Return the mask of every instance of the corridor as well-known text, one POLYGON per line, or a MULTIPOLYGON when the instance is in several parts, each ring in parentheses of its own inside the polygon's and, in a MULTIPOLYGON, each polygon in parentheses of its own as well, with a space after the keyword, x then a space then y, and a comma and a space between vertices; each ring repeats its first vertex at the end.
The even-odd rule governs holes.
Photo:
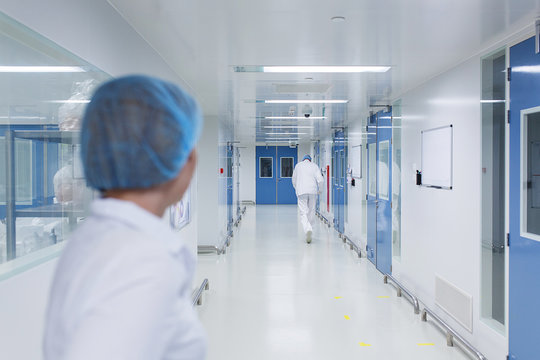
POLYGON ((203 306, 198 307, 199 316, 209 335, 209 359, 353 359, 465 359, 469 358, 458 348, 447 347, 445 336, 434 324, 421 322, 419 315, 415 315, 411 304, 404 298, 397 298, 393 286, 383 284, 383 277, 366 258, 359 258, 337 237, 337 233, 317 220, 312 244, 308 245, 302 240, 296 206, 288 205, 277 206, 261 205, 248 207, 246 214, 225 255, 200 255, 197 283, 208 277, 211 289, 203 294, 203 306))

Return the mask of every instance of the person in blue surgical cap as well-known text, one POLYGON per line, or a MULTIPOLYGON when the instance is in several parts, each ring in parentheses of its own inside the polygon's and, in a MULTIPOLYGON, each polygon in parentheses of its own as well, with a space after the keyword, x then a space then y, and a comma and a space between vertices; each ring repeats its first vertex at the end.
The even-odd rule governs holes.
POLYGON ((305 155, 302 162, 300 162, 295 166, 292 177, 292 183, 298 199, 298 207, 300 214, 302 226, 305 234, 305 238, 308 245, 312 240, 312 234, 315 215, 315 207, 318 193, 322 192, 324 181, 324 179, 318 166, 311 162, 311 155, 305 155))
POLYGON ((92 203, 90 215, 72 235, 58 263, 48 305, 44 343, 44 359, 49 360, 113 360, 204 359, 206 351, 205 334, 192 307, 190 299, 195 260, 187 248, 162 219, 166 209, 181 199, 191 180, 196 164, 196 146, 202 127, 201 115, 194 99, 173 84, 146 76, 129 76, 110 81, 97 90, 86 110, 81 131, 82 160, 88 185, 101 192, 102 197, 92 203))

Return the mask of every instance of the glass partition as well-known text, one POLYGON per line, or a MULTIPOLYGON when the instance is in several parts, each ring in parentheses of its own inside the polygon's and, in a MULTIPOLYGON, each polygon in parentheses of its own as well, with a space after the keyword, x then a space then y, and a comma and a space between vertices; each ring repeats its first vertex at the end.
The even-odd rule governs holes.
MULTIPOLYGON (((95 87, 110 77, 103 72, 5 15, 0 13, 0 216, 0 263, 25 258, 31 254, 33 259, 37 261, 41 253, 50 248, 58 249, 67 236, 85 216, 87 205, 95 195, 86 186, 80 164, 79 132, 82 113, 95 87)), ((6 274, 0 270, 0 278, 6 274)))
POLYGON ((401 101, 397 101, 392 108, 392 254, 395 259, 401 259, 401 145, 401 128, 402 124, 401 107, 401 101))
POLYGON ((481 99, 482 115, 482 198, 481 273, 482 285, 481 298, 481 315, 484 320, 498 330, 504 333, 505 317, 505 285, 506 273, 505 256, 506 252, 505 243, 505 191, 506 187, 505 176, 505 148, 506 126, 505 114, 506 84, 505 74, 506 64, 505 49, 483 59, 482 60, 482 95, 481 99))

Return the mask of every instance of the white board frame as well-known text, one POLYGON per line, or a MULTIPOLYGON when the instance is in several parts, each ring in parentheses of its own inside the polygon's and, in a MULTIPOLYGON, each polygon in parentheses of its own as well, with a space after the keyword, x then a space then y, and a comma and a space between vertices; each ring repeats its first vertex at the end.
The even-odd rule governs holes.
MULTIPOLYGON (((361 179, 363 175, 362 172, 362 144, 358 145, 352 146, 352 152, 354 152, 357 147, 359 152, 359 156, 358 163, 356 164, 351 164, 350 166, 352 170, 351 177, 357 179, 361 179)), ((352 159, 355 156, 351 156, 352 159)))
POLYGON ((453 190, 453 125, 452 124, 444 126, 421 131, 421 158, 422 186, 440 189, 453 190), (450 177, 449 184, 437 183, 425 183, 425 170, 424 151, 426 150, 424 147, 424 134, 430 132, 442 130, 450 128, 450 164, 450 177))

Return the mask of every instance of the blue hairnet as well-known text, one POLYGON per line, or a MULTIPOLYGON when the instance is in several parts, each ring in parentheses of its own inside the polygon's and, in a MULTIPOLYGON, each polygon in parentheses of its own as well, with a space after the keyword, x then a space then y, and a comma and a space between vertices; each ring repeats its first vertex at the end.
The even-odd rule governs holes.
POLYGON ((307 159, 310 161, 312 160, 311 156, 309 155, 305 155, 303 159, 303 161, 307 159))
POLYGON ((146 76, 128 76, 107 82, 97 90, 87 108, 84 116, 81 133, 81 152, 85 175, 89 186, 100 190, 146 188, 166 182, 176 177, 185 164, 201 133, 202 119, 199 109, 194 99, 174 84, 146 76))

